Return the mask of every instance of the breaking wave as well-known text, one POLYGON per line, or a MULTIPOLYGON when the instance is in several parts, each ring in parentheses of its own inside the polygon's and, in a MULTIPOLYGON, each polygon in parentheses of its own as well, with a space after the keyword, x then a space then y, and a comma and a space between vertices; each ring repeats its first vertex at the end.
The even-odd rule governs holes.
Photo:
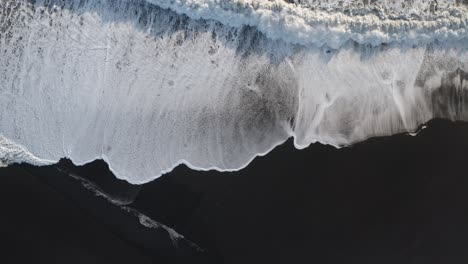
POLYGON ((338 48, 349 41, 376 46, 385 43, 397 43, 418 44, 429 43, 436 40, 467 40, 468 10, 465 6, 454 1, 409 1, 405 0, 355 1, 322 1, 302 0, 292 4, 282 0, 273 1, 265 0, 179 0, 175 1, 159 0, 146 0, 161 7, 173 10, 180 14, 184 14, 194 19, 211 19, 221 22, 224 26, 239 27, 246 25, 252 26, 263 33, 269 38, 275 40, 279 39, 290 43, 321 46, 326 45, 333 48, 338 48))
POLYGON ((304 148, 315 142, 344 146, 372 137, 416 130, 418 126, 436 117, 468 121, 468 12, 466 1, 391 0, 363 1, 165 0, 7 0, 0 3, 0 164, 19 162, 50 164, 66 156, 79 166, 96 159, 104 159, 119 178, 138 184, 149 182, 183 162, 194 169, 237 170, 247 165, 255 156, 265 154, 292 136, 297 148, 304 148))

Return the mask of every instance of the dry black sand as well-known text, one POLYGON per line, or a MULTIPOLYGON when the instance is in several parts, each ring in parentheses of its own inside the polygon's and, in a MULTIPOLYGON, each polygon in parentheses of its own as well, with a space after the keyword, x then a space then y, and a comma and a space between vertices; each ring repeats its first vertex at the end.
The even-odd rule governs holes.
POLYGON ((0 238, 3 263, 243 263, 370 263, 374 264, 419 263, 423 264, 434 263, 449 264, 468 263, 468 124, 434 120, 415 137, 404 134, 374 139, 340 150, 318 144, 301 151, 294 149, 290 140, 266 156, 258 158, 244 170, 232 173, 196 172, 182 166, 153 182, 139 187, 115 180, 101 161, 82 168, 74 167, 64 160, 58 167, 36 168, 24 165, 0 170, 0 195, 3 203, 0 220, 0 238), (164 230, 149 230, 139 225, 138 220, 86 189, 62 172, 72 172, 94 181, 113 197, 133 202, 129 206, 173 228, 204 250, 197 250, 187 240, 174 247, 164 230))

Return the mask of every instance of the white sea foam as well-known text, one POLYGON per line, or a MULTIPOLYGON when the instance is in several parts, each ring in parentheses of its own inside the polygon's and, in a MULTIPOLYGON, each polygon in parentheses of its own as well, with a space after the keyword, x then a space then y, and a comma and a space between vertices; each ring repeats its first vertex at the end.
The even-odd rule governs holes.
POLYGON ((40 166, 53 164, 55 162, 48 160, 40 159, 36 157, 32 154, 24 147, 7 139, 0 135, 0 167, 4 167, 14 163, 28 163, 32 165, 40 166))
POLYGON ((184 14, 194 19, 212 19, 218 21, 227 26, 238 27, 247 25, 255 27, 271 39, 280 39, 288 42, 307 45, 312 44, 319 46, 326 45, 333 48, 338 48, 350 40, 362 44, 370 44, 375 46, 385 43, 399 43, 404 42, 412 44, 428 43, 437 40, 441 41, 462 40, 468 41, 468 9, 463 5, 458 5, 453 1, 438 1, 436 6, 433 1, 381 1, 369 6, 364 5, 365 1, 298 1, 309 5, 288 3, 283 0, 267 1, 263 0, 146 0, 161 7, 173 10, 180 14, 184 14))
POLYGON ((394 8, 384 9, 386 17, 376 15, 377 6, 367 7, 351 6, 358 15, 349 15, 346 6, 335 6, 329 10, 313 3, 294 5, 276 1, 245 1, 235 9, 236 3, 225 1, 153 1, 153 5, 142 0, 0 1, 0 135, 0 156, 2 163, 27 162, 35 164, 49 164, 67 156, 78 166, 96 159, 104 159, 118 178, 137 184, 147 183, 182 163, 199 170, 215 169, 225 171, 242 169, 256 156, 265 154, 292 136, 297 148, 303 148, 317 141, 339 147, 372 137, 414 130, 421 124, 435 117, 468 120, 468 44, 462 22, 466 15, 464 7, 454 4, 418 12, 394 8), (354 26, 371 17, 378 23, 368 36, 354 26), (406 30, 385 28, 388 23, 405 24, 406 30), (289 22, 303 19, 306 26, 293 27, 289 22), (318 27, 326 30, 320 39, 313 39, 318 27), (347 30, 341 31, 333 29, 339 24, 347 30), (382 38, 371 35, 381 32, 382 38))

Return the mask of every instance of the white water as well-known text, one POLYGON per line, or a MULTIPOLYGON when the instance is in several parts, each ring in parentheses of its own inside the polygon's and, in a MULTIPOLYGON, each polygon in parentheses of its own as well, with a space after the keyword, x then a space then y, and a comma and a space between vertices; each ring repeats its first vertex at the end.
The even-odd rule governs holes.
POLYGON ((228 1, 151 1, 155 6, 142 0, 101 0, 89 1, 67 0, 61 7, 47 1, 0 1, 0 159, 0 163, 27 162, 35 164, 50 164, 66 156, 78 165, 102 158, 108 163, 116 176, 136 184, 149 182, 183 162, 195 169, 238 170, 247 165, 255 156, 264 154, 293 135, 297 148, 303 148, 316 141, 337 146, 348 145, 371 137, 415 130, 417 126, 435 117, 468 120, 468 73, 468 40, 466 6, 440 0, 438 10, 432 10, 427 0, 415 2, 414 6, 401 8, 334 4, 333 8, 307 4, 295 5, 277 1, 242 1, 241 5, 228 1))
POLYGON ((307 45, 312 44, 318 46, 326 45, 333 48, 338 48, 350 40, 363 44, 379 45, 383 43, 395 43, 418 44, 429 43, 435 40, 468 40, 468 9, 462 5, 456 5, 454 1, 439 1, 441 5, 434 6, 433 1, 416 1, 412 4, 407 4, 414 1, 392 0, 379 0, 376 4, 367 6, 363 4, 368 1, 299 1, 310 5, 303 5, 289 4, 282 0, 269 1, 264 0, 146 0, 159 6, 173 10, 180 14, 184 14, 194 19, 212 19, 218 21, 227 26, 238 27, 245 25, 254 26, 269 38, 283 40, 287 42, 307 45), (328 7, 326 11, 322 9, 328 7))

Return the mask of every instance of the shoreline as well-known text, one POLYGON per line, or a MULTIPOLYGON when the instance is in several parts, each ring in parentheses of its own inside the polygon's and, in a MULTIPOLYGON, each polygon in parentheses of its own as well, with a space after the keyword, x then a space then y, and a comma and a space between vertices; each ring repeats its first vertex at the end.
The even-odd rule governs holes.
MULTIPOLYGON (((127 200, 125 205, 173 229, 204 251, 198 252, 183 242, 186 252, 170 249, 174 254, 165 259, 156 253, 170 244, 167 233, 148 230, 140 224, 135 216, 129 217, 115 210, 116 206, 86 189, 75 179, 51 172, 57 166, 39 167, 19 165, 0 170, 0 176, 9 170, 26 170, 50 187, 67 196, 92 218, 96 219, 128 241, 143 254, 155 260, 172 262, 180 256, 180 263, 198 263, 192 258, 193 254, 200 257, 200 263, 284 263, 287 259, 297 264, 306 259, 320 263, 362 263, 366 260, 370 263, 461 263, 468 260, 468 254, 463 249, 468 246, 467 212, 468 184, 464 162, 468 147, 468 123, 442 120, 433 120, 415 136, 404 134, 371 139, 343 149, 317 144, 303 150, 296 150, 291 140, 276 148, 267 155, 256 159, 243 170, 237 172, 193 171, 184 165, 152 182, 139 187, 113 178, 102 161, 79 168, 61 161, 60 167, 98 185, 107 196, 127 200), (159 244, 150 241, 167 241, 159 244)), ((14 186, 2 184, 3 188, 13 188, 14 186)))

